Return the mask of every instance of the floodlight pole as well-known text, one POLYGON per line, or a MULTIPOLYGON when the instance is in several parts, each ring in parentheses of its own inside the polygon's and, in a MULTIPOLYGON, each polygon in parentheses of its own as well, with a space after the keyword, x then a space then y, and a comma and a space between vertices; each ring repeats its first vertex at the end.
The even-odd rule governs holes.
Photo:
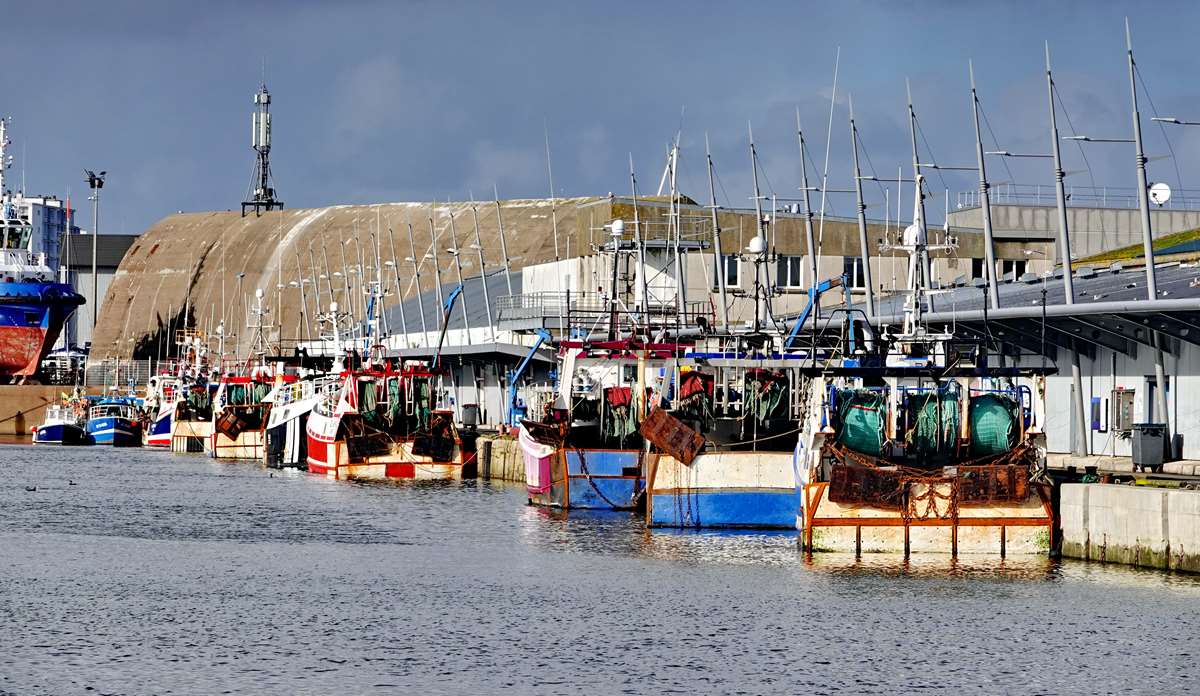
POLYGON ((91 271, 92 289, 92 334, 91 338, 94 342, 94 334, 98 316, 99 300, 98 296, 97 245, 99 192, 104 184, 104 176, 106 172, 95 173, 89 170, 85 170, 86 180, 91 190, 90 200, 93 204, 92 249, 91 271))

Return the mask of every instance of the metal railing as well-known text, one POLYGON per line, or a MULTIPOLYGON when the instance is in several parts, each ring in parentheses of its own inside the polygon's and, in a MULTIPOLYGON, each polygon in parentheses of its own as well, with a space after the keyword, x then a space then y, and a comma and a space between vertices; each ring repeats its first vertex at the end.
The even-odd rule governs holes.
MULTIPOLYGON (((604 294, 593 292, 574 292, 569 291, 544 291, 502 296, 497 299, 497 316, 500 323, 532 320, 544 325, 559 325, 564 327, 590 329, 610 319, 615 306, 604 294)), ((649 307, 643 309, 629 297, 615 303, 618 323, 623 329, 635 326, 691 326, 702 322, 713 325, 715 311, 711 301, 690 301, 685 303, 682 309, 673 301, 652 301, 649 307)))
MULTIPOLYGON (((1129 187, 1083 186, 1067 186, 1066 191, 1068 206, 1122 209, 1136 209, 1138 205, 1137 189, 1129 187)), ((1056 192, 1053 184, 1014 184, 1006 183, 993 186, 989 193, 992 205, 1011 205, 1056 206, 1056 192)), ((1170 199, 1160 207, 1152 203, 1151 207, 1172 210, 1200 210, 1200 189, 1173 189, 1170 199)), ((979 207, 979 190, 969 190, 956 193, 955 209, 979 207)))
POLYGON ((144 387, 150 378, 163 364, 153 359, 105 359, 96 361, 89 360, 85 365, 83 372, 83 387, 115 387, 123 389, 144 387))

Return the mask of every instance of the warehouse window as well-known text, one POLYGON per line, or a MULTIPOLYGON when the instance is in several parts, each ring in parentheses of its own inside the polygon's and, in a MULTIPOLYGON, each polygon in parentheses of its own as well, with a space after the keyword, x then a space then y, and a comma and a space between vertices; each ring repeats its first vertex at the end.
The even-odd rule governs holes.
POLYGON ((776 269, 776 284, 781 287, 797 288, 804 287, 803 270, 803 256, 779 256, 777 260, 776 269))
POLYGON ((1027 262, 1024 260, 1004 260, 1002 263, 1002 278, 1016 281, 1027 272, 1027 262))
POLYGON ((847 280, 849 287, 854 288, 861 288, 865 287, 865 280, 859 257, 847 256, 843 258, 843 274, 847 280))
MULTIPOLYGON (((722 254, 721 258, 725 273, 725 277, 726 287, 739 287, 740 280, 739 276, 740 264, 739 257, 735 254, 722 254)), ((713 282, 713 289, 719 288, 719 280, 716 269, 714 269, 713 282)))

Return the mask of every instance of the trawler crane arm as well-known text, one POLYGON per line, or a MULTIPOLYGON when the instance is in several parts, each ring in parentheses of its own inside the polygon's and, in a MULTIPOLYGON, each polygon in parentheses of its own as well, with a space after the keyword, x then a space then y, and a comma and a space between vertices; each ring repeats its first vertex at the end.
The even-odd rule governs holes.
MULTIPOLYGON (((847 279, 844 275, 822 281, 814 287, 810 287, 808 292, 809 298, 805 308, 796 320, 786 339, 784 346, 785 350, 791 348, 801 329, 812 315, 814 308, 818 306, 822 294, 836 287, 848 287, 847 279)), ((847 304, 849 304, 849 298, 847 294, 847 304)))
POLYGON ((452 309, 456 301, 463 291, 463 287, 461 284, 454 289, 445 301, 443 309, 443 320, 436 351, 430 363, 430 368, 435 369, 439 366, 442 349, 447 331, 452 309))
MULTIPOLYGON (((537 338, 530 350, 516 369, 508 374, 509 387, 508 392, 509 421, 513 420, 512 415, 514 413, 517 400, 517 388, 518 382, 543 344, 552 339, 550 332, 543 328, 536 331, 537 338)), ((510 422, 510 426, 519 424, 510 422)))

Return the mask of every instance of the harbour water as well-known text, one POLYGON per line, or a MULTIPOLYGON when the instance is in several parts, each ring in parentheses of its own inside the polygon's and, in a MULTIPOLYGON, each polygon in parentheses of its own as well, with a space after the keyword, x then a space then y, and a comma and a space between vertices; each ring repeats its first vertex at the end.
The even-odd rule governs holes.
POLYGON ((821 555, 805 560, 793 534, 652 532, 628 514, 557 514, 524 505, 524 488, 489 482, 365 485, 147 450, 70 449, 0 445, 0 655, 0 694, 8 694, 653 693, 1184 693, 1190 688, 1200 645, 1193 628, 1200 602, 1200 578, 1043 558, 999 559, 821 555))

